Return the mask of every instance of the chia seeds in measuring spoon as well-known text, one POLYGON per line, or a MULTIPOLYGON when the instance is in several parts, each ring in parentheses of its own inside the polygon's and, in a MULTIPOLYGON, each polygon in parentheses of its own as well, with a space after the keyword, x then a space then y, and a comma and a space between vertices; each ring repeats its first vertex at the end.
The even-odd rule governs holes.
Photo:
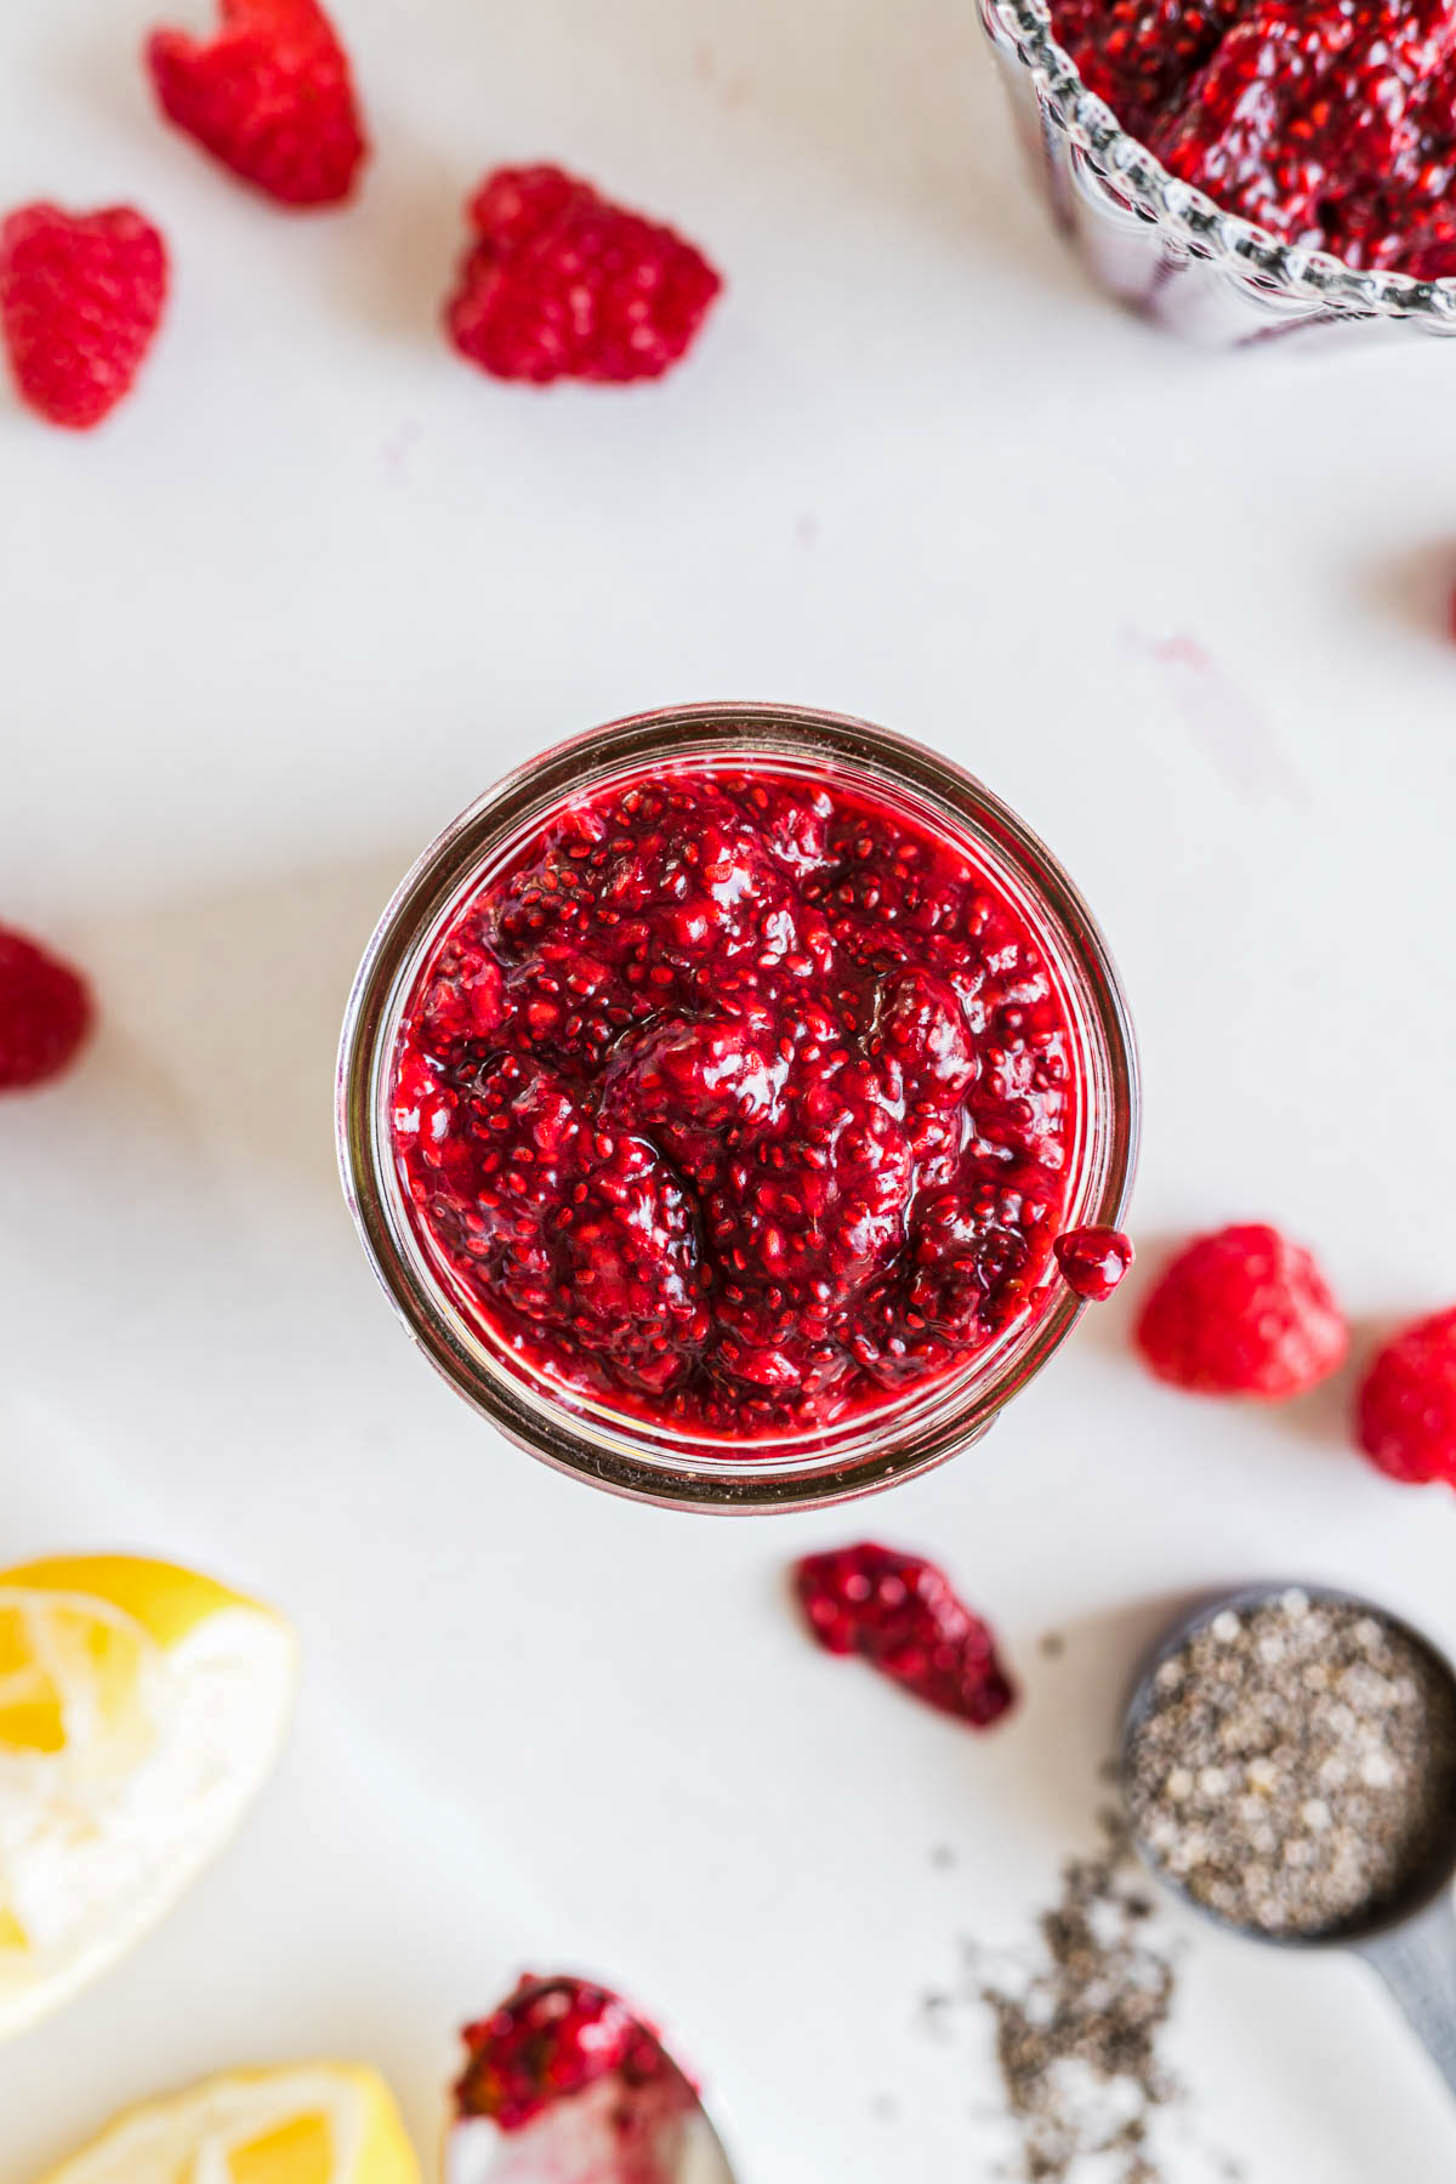
POLYGON ((1214 1917, 1267 1938, 1308 1942, 1346 1939, 1403 1910, 1422 1892, 1451 1837, 1456 1804, 1456 1704, 1449 1675, 1424 1644, 1401 1624, 1360 1602, 1291 1590, 1227 1603, 1190 1628, 1150 1673, 1129 1730, 1125 1782, 1133 1824, 1146 1852, 1166 1879, 1214 1917))

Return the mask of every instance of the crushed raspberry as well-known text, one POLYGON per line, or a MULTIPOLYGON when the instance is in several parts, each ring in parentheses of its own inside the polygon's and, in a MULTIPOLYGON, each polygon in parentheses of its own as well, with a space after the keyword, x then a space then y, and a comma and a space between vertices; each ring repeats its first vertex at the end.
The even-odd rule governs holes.
POLYGON ((68 1067, 85 1041, 94 1019, 89 988, 74 970, 21 934, 0 926, 0 1091, 29 1089, 55 1077, 68 1067))
POLYGON ((666 1163, 641 1139, 598 1134, 595 1159, 573 1193, 569 1220, 563 1224, 560 1290, 573 1299, 572 1332, 584 1352, 603 1359, 621 1387, 661 1395, 687 1375, 690 1359, 710 1331, 692 1202, 666 1163))
POLYGON ((462 354, 496 377, 543 384, 563 378, 616 383, 660 377, 687 353, 722 285, 719 276, 699 251, 672 231, 607 202, 589 185, 551 166, 499 170, 486 179, 468 208, 475 239, 446 312, 451 341, 462 354))
POLYGON ((554 2103, 580 2094, 607 2077, 615 2077, 628 2089, 643 2089, 669 2077, 686 2089, 686 2083, 661 2046, 658 2035, 609 1990, 573 1977, 540 1978, 526 1974, 510 1997, 489 2017, 464 2028, 467 2062, 454 2090, 456 2118, 491 2118, 506 2132, 520 2131, 554 2103))
POLYGON ((1146 1363, 1159 1378, 1193 1392, 1281 1400, 1308 1390, 1337 1369, 1348 1349, 1347 1323, 1311 1255, 1266 1225, 1241 1225, 1195 1239, 1168 1264, 1144 1306, 1135 1336, 1146 1363))
POLYGON ((1456 1308, 1451 1308, 1416 1323, 1393 1338, 1376 1356, 1357 1398, 1357 1432, 1360 1447, 1381 1470, 1402 1482, 1420 1484, 1442 1481, 1456 1486, 1456 1308))
POLYGON ((1289 243, 1332 251, 1355 266, 1409 271, 1430 279, 1451 270, 1456 232, 1456 0, 1167 0, 1054 0, 1056 28, 1088 84, 1177 176, 1289 243))
POLYGON ((1147 138, 1214 53, 1223 35, 1243 11, 1237 0, 1108 0, 1053 0, 1053 17, 1058 37, 1072 56, 1087 87, 1113 107, 1123 128, 1136 136, 1147 138))
POLYGON ((1091 1301, 1107 1301, 1133 1264, 1134 1248, 1131 1239, 1119 1231, 1105 1227, 1089 1226, 1065 1233, 1054 1240, 1054 1253, 1067 1285, 1078 1296, 1091 1301))
POLYGON ((1033 935, 958 844, 848 783, 807 790, 793 774, 731 772, 696 763, 606 787, 559 807, 462 909, 417 982, 395 1063, 393 1142, 417 1233, 456 1305, 524 1363, 619 1410, 733 1441, 824 1426, 964 1364, 1053 1296, 1052 1259, 1076 1122, 1067 1008, 1033 935))
POLYGON ((930 1706, 979 1728, 987 1727, 1013 1706, 1015 1693, 999 1662, 992 1632, 961 1601, 943 1572, 921 1558, 867 1542, 805 1558, 795 1565, 795 1589, 815 1638, 829 1651, 843 1655, 856 1653, 930 1706))
POLYGON ((167 252, 161 234, 135 209, 120 207, 74 216, 49 203, 34 203, 11 213, 0 226, 0 329, 23 400, 52 423, 79 431, 97 426, 130 391, 161 322, 168 286, 167 252))
POLYGON ((299 208, 332 204, 350 198, 367 151, 349 59, 329 18, 315 0, 221 0, 221 29, 209 42, 169 28, 152 34, 145 55, 159 101, 168 118, 237 175, 280 203, 299 208))

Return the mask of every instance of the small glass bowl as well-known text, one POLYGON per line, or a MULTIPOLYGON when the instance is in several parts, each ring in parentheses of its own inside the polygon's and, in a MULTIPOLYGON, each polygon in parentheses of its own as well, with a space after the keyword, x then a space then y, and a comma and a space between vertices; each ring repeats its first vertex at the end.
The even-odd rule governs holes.
POLYGON ((758 767, 859 782, 962 842, 1028 920, 1057 983, 1073 1030, 1080 1113, 1065 1225, 1119 1225, 1130 1190, 1138 1135, 1137 1059, 1127 1009, 1107 948, 1079 894, 1042 844, 978 782, 933 752, 857 720, 783 706, 694 705, 627 719, 556 747, 518 769, 463 813, 424 853, 390 902, 365 955, 348 1005, 338 1069, 336 1127, 344 1188, 368 1257, 410 1335, 454 1388, 519 1446, 559 1469, 620 1494, 664 1506, 748 1512, 832 1504, 920 1473, 975 1440, 1064 1340, 1084 1307, 1060 1281, 1049 1286, 1043 1305, 956 1372, 833 1426, 736 1444, 623 1414, 560 1384, 499 1345, 449 1297, 415 1233, 391 1140, 392 1079, 402 1020, 424 963, 464 904, 565 799, 691 760, 738 772, 758 767))
POLYGON ((1158 324, 1206 347, 1241 347, 1300 332, 1370 339, 1376 331, 1456 334, 1456 279, 1419 280, 1409 275, 1356 270, 1328 254, 1280 243, 1269 231, 1219 209, 1208 197, 1168 173, 1145 146, 1122 131, 1108 105, 1087 90, 1067 53, 1055 41, 1045 0, 977 0, 1018 127, 1055 219, 1106 291, 1158 324))

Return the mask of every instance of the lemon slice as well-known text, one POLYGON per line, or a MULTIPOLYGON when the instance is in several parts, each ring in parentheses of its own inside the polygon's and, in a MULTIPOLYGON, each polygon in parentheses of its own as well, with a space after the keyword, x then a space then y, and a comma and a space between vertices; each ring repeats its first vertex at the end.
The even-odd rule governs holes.
POLYGON ((42 2184, 420 2184, 420 2171, 389 2089, 374 2071, 361 2067, 321 2063, 218 2076, 179 2096, 127 2112, 87 2148, 52 2171, 42 2184))
POLYGON ((227 1837, 274 1762, 286 1725, 296 1674, 295 1640, 281 1618, 191 1571, 128 1557, 91 1557, 35 1563, 0 1573, 0 2038, 16 2033, 64 2001, 124 1953, 173 1903, 227 1837))

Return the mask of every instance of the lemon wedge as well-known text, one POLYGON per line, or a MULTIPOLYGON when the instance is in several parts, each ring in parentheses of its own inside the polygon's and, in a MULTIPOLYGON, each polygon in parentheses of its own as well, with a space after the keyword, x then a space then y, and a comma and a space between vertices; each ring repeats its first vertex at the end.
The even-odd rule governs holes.
POLYGON ((163 1915, 225 1840, 271 1768, 286 1728, 296 1676, 296 1647, 282 1619, 195 1572, 152 1561, 108 1555, 38 1562, 0 1573, 0 2038, 15 2034, 57 2006, 115 1961, 163 1915))
POLYGON ((42 2184, 421 2184, 421 2173, 389 2089, 373 2070, 331 2062, 217 2076, 179 2096, 127 2112, 86 2149, 52 2171, 42 2184))

